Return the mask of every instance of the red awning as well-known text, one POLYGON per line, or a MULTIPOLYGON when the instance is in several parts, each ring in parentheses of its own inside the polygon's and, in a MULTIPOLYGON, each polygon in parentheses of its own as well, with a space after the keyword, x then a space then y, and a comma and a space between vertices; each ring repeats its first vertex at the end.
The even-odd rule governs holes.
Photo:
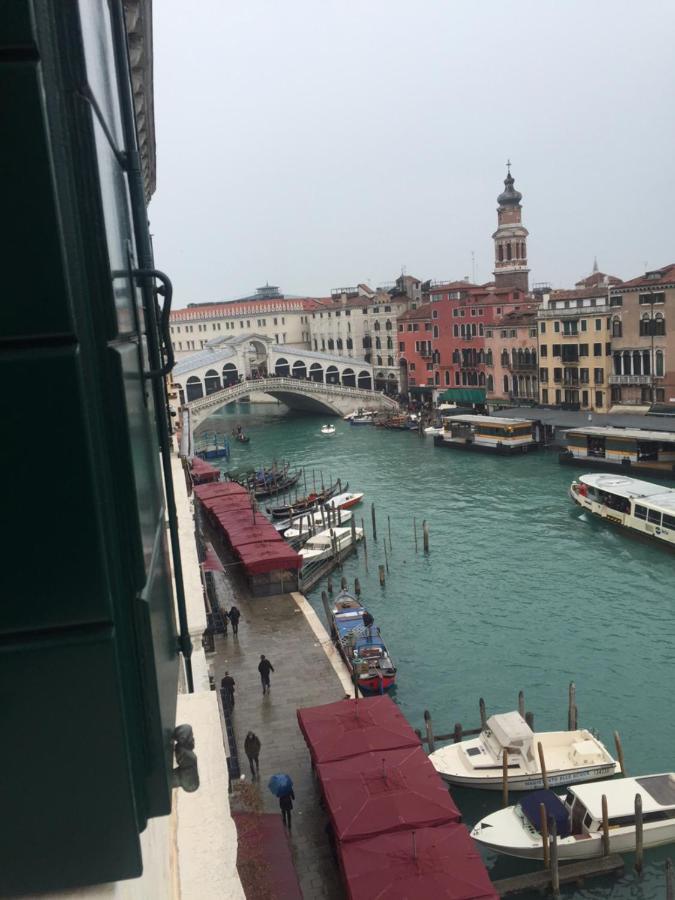
POLYGON ((219 482, 215 484, 200 485, 195 487, 194 492, 195 496, 202 500, 218 496, 224 496, 240 494, 248 494, 244 487, 233 482, 219 482))
POLYGON ((337 846, 350 900, 370 900, 384 896, 390 900, 497 900, 498 894, 494 889, 474 843, 463 825, 454 823, 434 828, 426 828, 388 833, 366 840, 349 842, 337 846))
POLYGON ((432 827, 460 820, 460 814, 443 782, 420 745, 415 747, 370 753, 318 765, 317 771, 332 821, 336 838, 343 842, 363 839, 382 833, 426 826, 432 827))
POLYGON ((261 574, 280 569, 300 569, 302 564, 302 557, 285 542, 260 541, 236 547, 236 551, 249 574, 261 574))
POLYGON ((261 522, 258 516, 258 521, 254 524, 250 521, 246 523, 238 523, 227 526, 227 536, 230 542, 234 546, 238 546, 263 540, 285 544, 283 539, 269 523, 261 522))
POLYGON ((201 563, 203 571, 213 571, 224 572, 224 568, 216 552, 213 548, 211 544, 207 543, 206 546, 206 553, 203 562, 201 563))
POLYGON ((385 695, 356 700, 343 700, 321 706, 297 710, 298 721, 315 763, 328 762, 370 752, 420 746, 419 739, 391 698, 385 695))
POLYGON ((220 471, 197 457, 191 459, 191 467, 193 478, 197 483, 205 481, 217 481, 220 477, 220 471))

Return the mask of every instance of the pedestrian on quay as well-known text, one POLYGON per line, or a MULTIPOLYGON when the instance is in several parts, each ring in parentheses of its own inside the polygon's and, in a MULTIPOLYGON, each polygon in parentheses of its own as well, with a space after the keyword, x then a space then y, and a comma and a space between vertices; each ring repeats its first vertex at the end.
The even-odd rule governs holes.
POLYGON ((221 680, 221 690, 224 702, 228 705, 230 709, 234 709, 235 699, 235 685, 236 683, 233 677, 226 671, 224 676, 221 680))
POLYGON ((270 681, 270 672, 274 672, 274 668, 270 661, 266 659, 265 655, 261 655, 258 669, 261 679, 263 694, 264 695, 271 689, 270 681))
POLYGON ((281 809, 283 824, 291 831, 291 812, 293 808, 293 800, 295 799, 293 791, 291 789, 290 793, 285 794, 279 798, 279 804, 281 809))
POLYGON ((249 731, 246 736, 244 744, 244 749, 250 765, 253 780, 259 779, 259 757, 261 746, 261 742, 255 733, 249 731))
POLYGON ((238 636, 238 626, 241 615, 239 610, 236 605, 232 605, 231 609, 227 615, 232 625, 233 636, 238 636))

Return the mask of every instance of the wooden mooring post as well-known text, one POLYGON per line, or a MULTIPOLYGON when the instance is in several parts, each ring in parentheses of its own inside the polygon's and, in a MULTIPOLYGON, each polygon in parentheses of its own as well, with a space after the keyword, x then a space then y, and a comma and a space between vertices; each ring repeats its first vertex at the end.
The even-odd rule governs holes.
POLYGON ((364 554, 364 558, 365 568, 366 574, 368 574, 368 563, 367 542, 366 533, 364 524, 364 520, 362 517, 361 522, 362 534, 362 538, 364 554))
POLYGON ((352 544, 356 547, 357 542, 355 517, 352 515, 351 522, 351 536, 352 544))
POLYGON ((502 760, 502 803, 504 808, 508 807, 509 803, 508 776, 508 751, 505 747, 503 751, 502 760))
POLYGON ((609 856, 609 833, 608 810, 607 796, 603 794, 601 799, 602 817, 602 842, 603 856, 609 856))
POLYGON ((568 716, 568 731, 575 731, 577 728, 577 718, 576 695, 575 682, 570 682, 569 689, 568 716))
POLYGON ((327 580, 327 590, 329 595, 333 595, 333 585, 331 576, 329 576, 327 580))
POLYGON ((390 552, 391 553, 392 544, 391 543, 391 528, 390 515, 387 516, 388 529, 388 533, 390 552))
POLYGON ((418 549, 418 543, 416 525, 416 519, 417 518, 413 517, 413 528, 414 536, 415 552, 417 555, 418 549))
POLYGON ((543 747, 540 741, 537 746, 544 789, 548 790, 549 788, 548 778, 545 760, 543 747))
POLYGON ((675 900, 675 895, 673 883, 673 876, 672 863, 670 858, 667 858, 665 862, 665 870, 666 892, 666 900, 675 900))
POLYGON ((551 884, 552 892, 554 897, 560 897, 560 892, 559 863, 558 858, 557 829, 556 818, 551 818, 551 825, 550 858, 551 884))
POLYGON ((424 714, 425 728, 428 747, 428 752, 431 753, 435 751, 435 743, 431 716, 428 710, 424 710, 424 714))
POLYGON ((429 527, 425 519, 422 524, 423 536, 423 545, 424 553, 427 554, 429 553, 429 527))
POLYGON ((643 839, 644 835, 643 830, 643 821, 642 798, 640 793, 636 793, 635 798, 635 810, 636 840, 635 859, 634 866, 635 870, 638 874, 642 874, 643 864, 643 856, 644 848, 643 839))
POLYGON ((550 849, 548 829, 548 817, 545 804, 540 802, 540 830, 542 838, 543 850, 543 860, 544 868, 548 869, 550 866, 550 849))
POLYGON ((378 566, 379 578, 379 582, 381 586, 384 586, 386 581, 385 574, 385 566, 381 564, 378 566))
POLYGON ((376 542, 377 538, 376 515, 375 510, 375 504, 371 502, 371 512, 372 526, 373 538, 376 542))
POLYGON ((327 621, 330 623, 331 619, 330 607, 326 591, 322 591, 321 596, 322 602, 326 616, 327 621))
POLYGON ((361 594, 361 588, 359 578, 357 577, 354 581, 354 592, 357 597, 361 594))
POLYGON ((481 728, 486 728, 487 724, 487 720, 485 702, 482 696, 479 700, 479 708, 480 716, 481 728))
POLYGON ((524 693, 521 689, 518 694, 518 711, 521 717, 525 718, 525 702, 524 693))
POLYGON ((341 589, 342 591, 346 591, 348 586, 347 578, 343 575, 341 578, 341 589))
POLYGON ((384 549, 385 565, 387 573, 389 573, 389 564, 387 551, 387 547, 386 538, 383 543, 384 549))
POLYGON ((619 762, 621 773, 625 778, 627 775, 626 769, 623 750, 621 740, 618 731, 614 731, 614 737, 617 755, 617 758, 619 762))

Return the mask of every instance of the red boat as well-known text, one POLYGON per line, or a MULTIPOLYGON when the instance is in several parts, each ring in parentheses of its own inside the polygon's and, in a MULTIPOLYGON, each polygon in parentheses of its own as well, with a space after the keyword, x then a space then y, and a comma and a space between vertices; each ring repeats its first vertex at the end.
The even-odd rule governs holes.
POLYGON ((360 503, 364 496, 364 492, 357 493, 345 492, 339 494, 327 501, 325 505, 337 509, 348 509, 360 503))
POLYGON ((354 680, 364 695, 383 694, 395 685, 397 670, 389 656, 387 649, 373 620, 355 597, 346 591, 342 591, 331 604, 330 611, 332 636, 354 680))

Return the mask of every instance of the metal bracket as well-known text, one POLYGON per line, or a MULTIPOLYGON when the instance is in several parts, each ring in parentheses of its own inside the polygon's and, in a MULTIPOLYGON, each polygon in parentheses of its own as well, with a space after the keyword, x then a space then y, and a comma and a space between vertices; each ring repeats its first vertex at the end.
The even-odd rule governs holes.
POLYGON ((170 335, 170 316, 173 293, 173 287, 171 281, 167 275, 158 269, 134 269, 132 275, 141 282, 145 279, 157 280, 161 281, 161 286, 152 285, 153 301, 156 305, 155 313, 160 340, 160 353, 163 351, 167 361, 164 366, 157 369, 144 372, 144 377, 150 379, 163 378, 171 372, 175 363, 175 358, 170 335), (161 308, 156 300, 157 294, 163 296, 165 300, 161 308))

